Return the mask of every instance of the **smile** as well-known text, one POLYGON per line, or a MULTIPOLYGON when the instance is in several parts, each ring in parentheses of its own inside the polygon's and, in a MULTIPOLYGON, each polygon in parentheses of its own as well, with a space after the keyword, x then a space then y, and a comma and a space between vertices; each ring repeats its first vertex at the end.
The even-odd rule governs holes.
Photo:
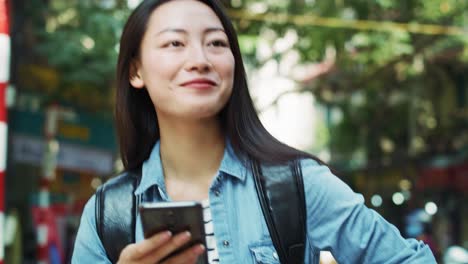
POLYGON ((200 79, 195 79, 185 82, 180 85, 183 87, 197 89, 202 89, 202 90, 206 89, 210 89, 217 85, 217 83, 209 79, 202 78, 200 79))

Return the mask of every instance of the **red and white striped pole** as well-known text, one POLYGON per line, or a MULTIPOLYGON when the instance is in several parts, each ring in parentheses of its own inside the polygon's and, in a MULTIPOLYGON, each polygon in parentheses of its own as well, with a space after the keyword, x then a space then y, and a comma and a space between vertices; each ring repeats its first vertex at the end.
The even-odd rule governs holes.
POLYGON ((6 94, 8 84, 10 67, 10 47, 9 24, 8 0, 0 0, 0 264, 4 264, 4 235, 5 201, 5 190, 4 186, 5 180, 6 157, 7 149, 7 117, 6 94))

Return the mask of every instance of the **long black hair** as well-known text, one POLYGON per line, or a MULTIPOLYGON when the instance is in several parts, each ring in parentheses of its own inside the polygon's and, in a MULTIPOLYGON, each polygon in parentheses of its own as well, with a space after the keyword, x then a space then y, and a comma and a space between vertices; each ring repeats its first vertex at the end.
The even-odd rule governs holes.
MULTIPOLYGON (((116 124, 121 156, 125 169, 129 170, 139 167, 149 156, 154 145, 160 137, 158 122, 154 106, 146 89, 133 89, 130 83, 133 62, 139 55, 139 51, 143 37, 146 31, 151 14, 158 6, 172 0, 144 0, 133 12, 128 19, 123 31, 120 43, 120 49, 117 67, 117 85, 115 110, 116 124)), ((217 0, 199 0, 211 8, 220 20, 228 37, 230 45, 235 61, 235 66, 233 90, 229 100, 219 114, 221 125, 237 156, 250 158, 268 164, 282 164, 297 158, 312 158, 321 163, 319 159, 307 153, 297 150, 282 143, 272 136, 264 127, 258 117, 248 90, 247 80, 236 32, 230 20, 217 0)))

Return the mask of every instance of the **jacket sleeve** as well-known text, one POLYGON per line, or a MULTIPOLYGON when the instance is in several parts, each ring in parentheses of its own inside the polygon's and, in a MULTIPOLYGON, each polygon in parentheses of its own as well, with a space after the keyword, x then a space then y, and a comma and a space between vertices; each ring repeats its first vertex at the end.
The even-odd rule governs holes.
POLYGON ((303 175, 307 210, 307 238, 312 252, 316 253, 321 250, 330 251, 339 263, 425 263, 436 263, 433 255, 428 246, 421 242, 413 239, 404 239, 396 227, 388 222, 375 211, 366 207, 362 195, 354 193, 347 185, 334 175, 330 171, 326 166, 318 165, 314 160, 305 160, 301 162, 303 175))
POLYGON ((97 233, 95 217, 95 196, 93 195, 86 204, 82 214, 80 224, 75 241, 71 264, 87 263, 111 264, 111 263, 107 257, 104 249, 99 237, 97 233))

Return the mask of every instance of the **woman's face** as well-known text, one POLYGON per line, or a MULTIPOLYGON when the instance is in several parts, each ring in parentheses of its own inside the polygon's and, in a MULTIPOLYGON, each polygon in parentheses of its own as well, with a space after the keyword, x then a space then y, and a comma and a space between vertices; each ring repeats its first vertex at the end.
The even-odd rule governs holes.
POLYGON ((211 8, 196 0, 176 0, 160 5, 152 14, 140 48, 139 59, 135 61, 133 73, 129 80, 134 88, 146 88, 150 96, 159 118, 167 117, 171 118, 176 117, 195 119, 213 118, 223 108, 231 94, 233 87, 235 61, 229 45, 228 38, 219 19, 211 8))

